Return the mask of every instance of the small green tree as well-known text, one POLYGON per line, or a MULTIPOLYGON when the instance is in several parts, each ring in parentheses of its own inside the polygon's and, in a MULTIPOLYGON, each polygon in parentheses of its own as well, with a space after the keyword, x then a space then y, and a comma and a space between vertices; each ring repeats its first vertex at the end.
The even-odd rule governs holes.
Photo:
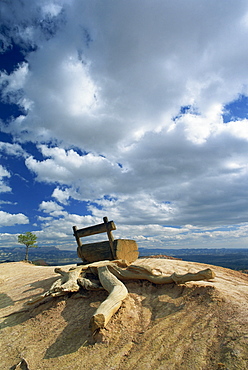
POLYGON ((37 236, 34 234, 30 232, 26 232, 25 234, 20 234, 18 237, 18 243, 23 244, 26 246, 25 261, 28 261, 28 252, 30 247, 37 247, 36 243, 37 239, 37 236))

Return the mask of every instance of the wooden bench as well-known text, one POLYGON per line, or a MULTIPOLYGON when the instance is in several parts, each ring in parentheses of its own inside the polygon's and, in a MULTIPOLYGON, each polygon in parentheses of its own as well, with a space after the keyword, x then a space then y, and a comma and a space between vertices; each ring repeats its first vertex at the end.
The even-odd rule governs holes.
POLYGON ((73 226, 73 235, 75 236, 77 244, 77 252, 78 256, 82 259, 84 263, 90 263, 103 260, 108 260, 121 259, 126 260, 129 264, 137 259, 139 254, 138 249, 137 243, 133 240, 123 239, 114 239, 112 232, 116 227, 113 221, 108 221, 107 217, 103 218, 103 223, 80 229, 77 228, 77 226, 73 226), (109 239, 107 241, 83 244, 80 238, 106 232, 109 239))

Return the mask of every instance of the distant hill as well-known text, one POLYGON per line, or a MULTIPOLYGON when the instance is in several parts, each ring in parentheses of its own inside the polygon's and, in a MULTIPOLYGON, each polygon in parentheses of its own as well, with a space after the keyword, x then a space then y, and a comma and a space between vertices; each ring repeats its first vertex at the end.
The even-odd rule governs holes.
MULTIPOLYGON (((139 253, 140 257, 156 255, 154 256, 163 255, 181 259, 185 261, 190 261, 215 265, 236 270, 248 270, 248 249, 229 249, 225 248, 221 249, 194 249, 151 249, 139 247, 139 253)), ((75 264, 81 262, 77 255, 76 248, 75 251, 61 250, 55 247, 38 247, 38 248, 29 248, 29 257, 30 261, 43 260, 49 265, 56 266, 56 265, 75 264)), ((0 248, 0 263, 5 262, 17 262, 23 260, 25 256, 25 247, 16 247, 12 248, 0 248)))
MULTIPOLYGON (((78 258, 76 250, 75 251, 61 250, 55 247, 40 247, 36 248, 29 248, 29 261, 44 260, 48 265, 57 266, 55 265, 76 264, 82 260, 78 258)), ((0 263, 7 262, 16 262, 24 260, 25 254, 25 247, 17 247, 11 248, 0 248, 0 263)))
POLYGON ((216 249, 199 249, 201 248, 195 249, 155 249, 139 248, 140 256, 147 256, 164 254, 170 256, 174 257, 179 258, 185 261, 190 261, 215 265, 236 270, 248 270, 248 249, 238 249, 233 248, 227 249, 228 248, 216 249))

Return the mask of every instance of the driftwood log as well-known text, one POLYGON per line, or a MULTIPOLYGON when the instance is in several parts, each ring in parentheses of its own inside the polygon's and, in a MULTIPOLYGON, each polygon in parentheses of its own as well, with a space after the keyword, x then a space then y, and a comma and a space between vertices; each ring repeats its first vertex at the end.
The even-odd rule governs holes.
POLYGON ((105 327, 111 318, 117 311, 128 294, 127 287, 121 282, 132 279, 147 280, 155 284, 171 284, 169 283, 183 284, 189 281, 209 280, 214 278, 214 273, 210 268, 194 273, 188 273, 181 275, 174 273, 169 276, 164 275, 162 270, 143 265, 128 265, 125 260, 118 260, 110 261, 106 260, 92 263, 87 265, 83 265, 72 268, 67 272, 55 267, 55 272, 61 275, 60 279, 54 282, 50 289, 39 297, 28 303, 33 304, 49 296, 56 297, 71 292, 77 292, 81 288, 89 290, 94 290, 105 289, 109 294, 105 301, 101 303, 90 321, 90 328, 93 334, 97 330, 105 327))

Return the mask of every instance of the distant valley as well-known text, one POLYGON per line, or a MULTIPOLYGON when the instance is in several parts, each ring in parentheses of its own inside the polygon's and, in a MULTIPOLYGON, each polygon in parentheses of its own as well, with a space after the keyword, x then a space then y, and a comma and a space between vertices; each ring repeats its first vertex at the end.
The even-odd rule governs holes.
POLYGON ((232 269, 237 270, 248 270, 248 249, 229 249, 225 248, 219 249, 207 249, 209 248, 201 249, 151 249, 139 248, 140 256, 163 255, 172 256, 170 257, 180 258, 185 261, 189 261, 202 263, 214 265, 232 269))
MULTIPOLYGON (((237 270, 248 270, 248 249, 195 249, 157 249, 139 248, 140 257, 150 256, 154 255, 163 257, 164 256, 170 256, 175 258, 179 258, 185 261, 189 261, 209 264, 237 270)), ((29 260, 33 262, 37 261, 38 265, 44 263, 51 266, 81 263, 81 259, 77 258, 77 251, 61 250, 55 247, 37 247, 39 248, 29 248, 29 260)), ((0 248, 0 263, 7 262, 15 262, 24 260, 25 252, 25 247, 8 247, 4 248, 0 248)))
MULTIPOLYGON (((77 257, 77 253, 75 249, 75 251, 61 250, 55 247, 40 247, 36 248, 29 248, 29 260, 33 262, 38 260, 38 263, 42 264, 42 261, 49 265, 62 265, 78 263, 82 260, 77 257)), ((25 247, 17 247, 11 248, 0 248, 0 263, 5 262, 16 262, 24 260, 25 256, 25 247)))

